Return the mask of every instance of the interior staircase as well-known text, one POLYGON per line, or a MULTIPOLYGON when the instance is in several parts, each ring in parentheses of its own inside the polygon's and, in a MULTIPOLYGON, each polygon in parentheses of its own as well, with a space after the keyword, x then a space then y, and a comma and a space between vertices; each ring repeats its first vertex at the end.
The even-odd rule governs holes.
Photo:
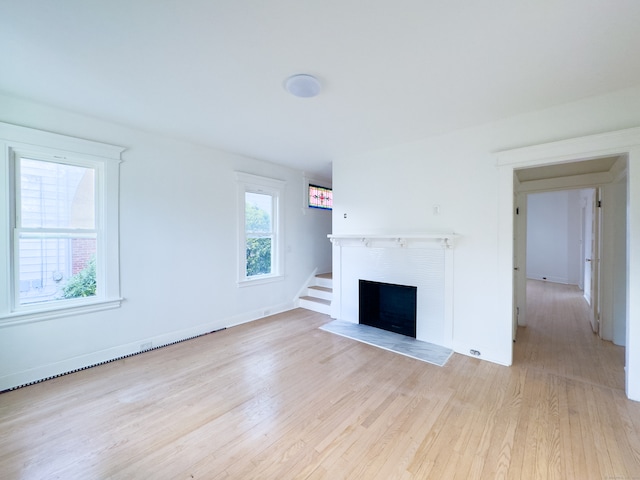
POLYGON ((332 273, 316 274, 313 285, 308 285, 306 295, 299 297, 299 307, 325 314, 330 315, 331 311, 332 289, 332 273))

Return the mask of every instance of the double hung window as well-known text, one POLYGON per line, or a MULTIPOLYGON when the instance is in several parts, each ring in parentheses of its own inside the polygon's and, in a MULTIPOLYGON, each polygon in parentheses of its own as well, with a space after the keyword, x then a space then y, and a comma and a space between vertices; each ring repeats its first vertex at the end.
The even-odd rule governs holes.
POLYGON ((41 160, 45 155, 25 155, 15 152, 16 188, 15 231, 15 263, 17 287, 16 307, 79 297, 95 297, 97 288, 96 269, 99 230, 96 221, 96 167, 75 165, 60 161, 41 160))
POLYGON ((276 279, 281 277, 283 273, 283 242, 281 214, 284 186, 283 181, 238 172, 239 226, 239 270, 239 285, 253 284, 276 279))
POLYGON ((118 169, 120 148, 4 124, 0 124, 0 141, 3 145, 1 182, 6 193, 0 200, 0 231, 8 248, 1 254, 0 263, 7 273, 0 282, 0 322, 17 318, 43 318, 119 306, 118 239, 118 169), (16 142, 16 137, 20 140, 27 139, 30 143, 16 142), (60 146, 73 147, 69 150, 60 150, 60 146))

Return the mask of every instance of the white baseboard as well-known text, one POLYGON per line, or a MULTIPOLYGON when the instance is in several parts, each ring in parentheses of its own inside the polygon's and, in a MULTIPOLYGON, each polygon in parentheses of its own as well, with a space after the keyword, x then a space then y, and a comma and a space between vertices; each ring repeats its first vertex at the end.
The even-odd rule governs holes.
POLYGON ((508 367, 511 366, 512 362, 505 358, 501 358, 491 354, 493 353, 489 349, 478 345, 474 346, 455 344, 452 348, 454 352, 470 357, 508 367), (472 354, 472 350, 480 354, 472 354))
POLYGON ((170 332, 155 336, 143 338, 129 343, 44 365, 31 369, 13 373, 0 377, 0 392, 31 384, 91 367, 116 360, 152 349, 158 348, 226 328, 228 328, 294 309, 296 305, 292 301, 284 304, 270 306, 262 309, 223 319, 205 323, 186 329, 170 332))
POLYGON ((527 275, 527 279, 536 280, 540 280, 554 283, 565 284, 569 284, 569 279, 565 277, 554 276, 550 276, 545 274, 539 274, 531 273, 527 275))

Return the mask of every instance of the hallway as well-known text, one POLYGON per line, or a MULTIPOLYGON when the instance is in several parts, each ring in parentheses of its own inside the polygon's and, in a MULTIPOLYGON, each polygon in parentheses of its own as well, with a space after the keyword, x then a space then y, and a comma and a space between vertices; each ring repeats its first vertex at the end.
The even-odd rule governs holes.
POLYGON ((518 328, 517 339, 514 350, 514 365, 540 370, 576 381, 624 391, 624 348, 602 340, 592 331, 589 323, 590 309, 577 286, 560 284, 534 280, 527 280, 527 326, 518 328))

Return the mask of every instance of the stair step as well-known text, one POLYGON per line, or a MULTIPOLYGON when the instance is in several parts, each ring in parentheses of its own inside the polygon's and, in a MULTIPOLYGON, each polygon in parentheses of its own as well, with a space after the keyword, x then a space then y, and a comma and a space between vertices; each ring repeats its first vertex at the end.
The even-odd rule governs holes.
POLYGON ((308 287, 308 288, 325 292, 330 293, 332 293, 332 288, 328 287, 327 287, 316 285, 308 287))
POLYGON ((302 296, 299 300, 299 306, 306 309, 325 314, 330 315, 331 311, 331 306, 330 308, 331 301, 315 297, 306 296, 302 296))
POLYGON ((332 286, 332 273, 326 273, 322 274, 319 274, 315 276, 316 287, 317 286, 321 286, 327 288, 331 288, 332 286))
POLYGON ((332 300, 333 293, 332 292, 332 288, 325 287, 319 286, 309 286, 307 289, 307 296, 322 299, 328 300, 332 300))
POLYGON ((315 284, 307 286, 307 295, 300 297, 298 301, 299 307, 329 315, 331 314, 331 302, 333 294, 332 283, 332 273, 330 272, 316 275, 314 279, 315 284))
POLYGON ((305 300, 307 301, 325 305, 329 306, 331 305, 331 301, 329 300, 316 297, 308 296, 304 296, 300 297, 300 300, 305 300))

